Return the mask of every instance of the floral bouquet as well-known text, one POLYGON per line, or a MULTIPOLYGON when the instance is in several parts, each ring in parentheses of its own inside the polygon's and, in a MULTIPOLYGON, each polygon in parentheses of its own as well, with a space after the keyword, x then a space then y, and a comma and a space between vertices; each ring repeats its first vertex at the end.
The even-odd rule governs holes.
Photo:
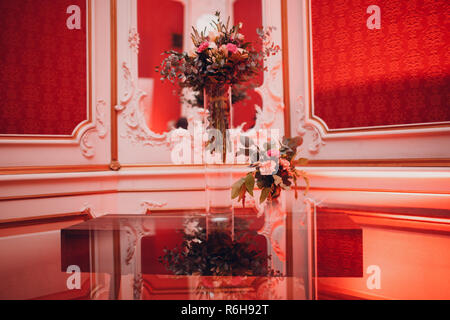
POLYGON ((250 166, 256 170, 251 172, 233 184, 231 197, 234 199, 239 197, 238 201, 242 201, 245 207, 245 201, 246 193, 254 196, 255 183, 261 191, 260 203, 262 203, 267 199, 275 199, 279 197, 282 190, 289 190, 293 184, 295 187, 295 197, 298 198, 297 187, 297 182, 298 178, 302 178, 306 183, 305 195, 309 187, 309 180, 305 172, 296 170, 296 165, 305 165, 308 160, 304 158, 296 159, 297 149, 304 141, 300 136, 293 138, 283 138, 278 149, 274 143, 266 143, 262 151, 250 138, 242 138, 244 147, 243 149, 239 150, 238 154, 244 154, 250 157, 252 162, 250 166))
POLYGON ((235 223, 236 238, 234 240, 225 230, 217 230, 211 233, 207 234, 205 228, 201 226, 200 221, 194 218, 191 218, 186 220, 182 243, 173 249, 164 248, 164 255, 159 258, 159 262, 176 275, 194 275, 220 277, 232 276, 236 277, 259 276, 267 277, 274 276, 280 276, 281 273, 270 268, 271 256, 254 246, 258 235, 255 231, 249 230, 247 221, 241 218, 236 218, 235 223))
POLYGON ((195 48, 189 52, 180 53, 175 51, 166 51, 168 55, 156 69, 161 75, 161 81, 167 80, 178 83, 180 88, 190 88, 196 95, 196 100, 203 102, 204 108, 208 110, 208 129, 215 129, 219 133, 209 137, 209 144, 216 142, 215 150, 222 153, 222 160, 225 164, 226 152, 226 131, 231 125, 231 97, 246 96, 236 92, 232 93, 232 87, 249 88, 248 83, 254 82, 261 71, 266 70, 264 63, 270 56, 278 53, 280 47, 271 42, 270 35, 274 28, 261 29, 257 30, 262 49, 258 50, 256 44, 245 41, 245 36, 241 33, 242 25, 230 26, 230 17, 226 24, 222 22, 220 12, 215 12, 217 20, 212 22, 213 30, 206 34, 206 29, 200 32, 194 28, 191 37, 195 48))
POLYGON ((274 28, 262 29, 257 30, 263 49, 258 51, 253 44, 245 41, 244 35, 240 33, 243 23, 230 27, 230 17, 225 25, 221 20, 220 12, 216 12, 217 21, 211 22, 215 29, 207 34, 205 30, 200 32, 193 27, 193 32, 191 36, 195 48, 189 52, 180 53, 175 51, 165 51, 169 55, 156 70, 162 75, 161 80, 168 80, 173 83, 177 82, 181 88, 190 88, 197 92, 201 92, 205 89, 225 84, 232 85, 244 83, 252 80, 262 70, 267 70, 263 63, 269 56, 277 54, 280 48, 270 41, 270 35, 274 28))

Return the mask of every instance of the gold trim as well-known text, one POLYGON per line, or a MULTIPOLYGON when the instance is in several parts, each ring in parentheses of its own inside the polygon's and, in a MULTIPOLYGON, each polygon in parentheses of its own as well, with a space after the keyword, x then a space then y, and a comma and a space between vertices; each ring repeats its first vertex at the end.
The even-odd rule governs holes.
POLYGON ((118 103, 118 70, 117 65, 118 61, 117 56, 117 0, 110 0, 110 34, 111 56, 111 157, 110 170, 116 171, 120 170, 121 166, 118 160, 118 132, 117 111, 115 108, 118 103))
POLYGON ((19 218, 8 219, 0 220, 0 229, 8 228, 12 228, 30 225, 43 224, 71 220, 79 218, 86 217, 89 219, 93 218, 92 214, 88 211, 81 212, 76 212, 57 214, 39 216, 35 216, 19 218))
POLYGON ((122 168, 121 164, 117 161, 112 161, 109 166, 109 169, 113 171, 118 171, 122 168))
MULTIPOLYGON (((169 163, 165 164, 157 163, 159 164, 123 164, 122 163, 121 168, 125 169, 129 169, 150 168, 165 168, 163 167, 172 168, 180 168, 178 169, 187 168, 204 168, 205 164, 173 164, 169 163)), ((236 168, 248 168, 250 164, 230 164, 231 167, 236 168)))
MULTIPOLYGON (((285 108, 284 109, 284 113, 285 137, 291 137, 292 133, 291 131, 290 110, 290 84, 289 61, 289 52, 288 25, 288 7, 287 0, 281 0, 282 48, 283 74, 283 96, 285 108)), ((286 245, 286 256, 288 257, 286 263, 286 270, 287 276, 292 276, 294 271, 293 252, 293 229, 292 220, 293 218, 291 212, 288 212, 286 219, 286 233, 285 237, 286 245)), ((287 284, 286 292, 288 299, 292 299, 294 295, 294 289, 292 281, 288 281, 287 284)))
POLYGON ((125 189, 117 190, 118 193, 151 193, 178 192, 206 192, 205 188, 182 188, 184 189, 178 188, 169 189, 171 188, 166 188, 164 189, 125 189))
POLYGON ((417 158, 418 159, 359 159, 355 160, 351 159, 346 160, 344 159, 311 160, 310 160, 305 167, 346 167, 350 166, 361 167, 450 167, 450 158, 435 159, 429 158, 425 158, 421 159, 417 158))
POLYGON ((392 131, 405 130, 409 129, 450 128, 450 121, 435 122, 426 124, 425 123, 407 124, 392 125, 372 126, 374 127, 356 128, 329 129, 324 120, 314 114, 313 106, 314 94, 314 89, 312 83, 312 72, 313 58, 311 50, 312 50, 312 42, 311 9, 310 0, 306 0, 307 35, 308 76, 309 106, 309 118, 314 120, 321 126, 325 133, 330 134, 360 132, 366 132, 370 133, 372 132, 392 130, 392 131))
POLYGON ((394 300, 394 299, 383 296, 356 290, 340 287, 329 285, 322 283, 318 283, 318 295, 317 300, 394 300))
POLYGON ((88 107, 87 114, 87 118, 76 125, 71 135, 54 135, 32 134, 24 134, 20 135, 14 134, 9 135, 7 134, 0 134, 0 142, 3 140, 15 140, 22 141, 31 140, 36 141, 43 140, 41 141, 56 140, 72 140, 77 137, 80 131, 85 127, 93 123, 93 118, 92 114, 93 110, 92 105, 92 0, 87 0, 87 18, 86 16, 87 28, 87 73, 88 77, 87 82, 88 107))
POLYGON ((403 221, 410 222, 429 223, 443 225, 450 225, 450 218, 442 217, 437 217, 430 215, 415 215, 396 213, 380 211, 368 211, 352 209, 335 209, 326 207, 328 208, 320 208, 320 212, 343 213, 352 216, 365 217, 369 218, 382 219, 403 221))
POLYGON ((288 27, 287 0, 281 0, 281 8, 282 38, 282 50, 283 72, 283 95, 285 108, 284 109, 284 114, 285 136, 290 138, 291 134, 290 109, 290 86, 289 59, 289 50, 288 27))
POLYGON ((40 199, 55 198, 64 197, 85 196, 89 195, 93 195, 108 194, 117 193, 117 190, 100 190, 96 191, 77 192, 57 193, 42 194, 26 195, 10 196, 4 197, 0 197, 0 202, 5 201, 23 200, 40 199))
MULTIPOLYGON (((374 188, 370 189, 358 188, 351 188, 341 187, 343 188, 335 187, 310 187, 308 191, 322 191, 353 192, 359 192, 382 193, 410 194, 443 195, 450 195, 450 191, 440 192, 419 191, 415 190, 408 190, 388 189, 374 188)), ((298 186, 292 188, 293 190, 304 191, 305 187, 298 186)))
POLYGON ((71 166, 53 166, 19 167, 0 167, 0 175, 8 175, 31 174, 57 173, 89 172, 108 171, 109 169, 108 165, 75 165, 71 166))

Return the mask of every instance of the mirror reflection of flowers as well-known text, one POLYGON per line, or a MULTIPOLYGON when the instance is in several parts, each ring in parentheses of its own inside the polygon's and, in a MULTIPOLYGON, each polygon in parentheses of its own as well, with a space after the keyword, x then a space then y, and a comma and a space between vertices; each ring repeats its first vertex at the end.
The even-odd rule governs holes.
POLYGON ((267 199, 271 200, 279 197, 282 190, 290 190, 294 185, 295 197, 298 198, 297 187, 297 182, 300 177, 306 182, 305 195, 309 187, 309 180, 305 172, 301 170, 297 170, 297 166, 307 164, 308 160, 304 158, 296 159, 298 147, 303 143, 302 137, 288 138, 284 137, 280 143, 279 147, 274 143, 266 143, 262 149, 252 141, 249 137, 241 137, 241 143, 244 147, 238 151, 237 155, 243 154, 249 157, 251 162, 250 167, 256 169, 245 176, 232 185, 232 199, 238 198, 238 201, 242 201, 245 207, 245 198, 247 193, 254 197, 255 184, 261 191, 259 202, 262 203, 267 199))
POLYGON ((243 277, 250 276, 280 276, 280 273, 275 271, 270 268, 271 257, 267 253, 260 250, 255 246, 257 233, 249 230, 247 222, 242 219, 235 218, 235 239, 232 239, 228 232, 218 230, 210 233, 206 236, 205 228, 200 224, 199 220, 194 218, 186 220, 182 243, 177 247, 170 249, 164 248, 164 255, 158 259, 167 269, 177 275, 220 276, 239 276, 243 277))
POLYGON ((225 25, 221 20, 220 12, 216 12, 217 21, 212 22, 214 30, 206 34, 206 30, 200 32, 193 27, 193 32, 191 36, 195 48, 189 52, 165 51, 168 55, 156 69, 161 75, 161 80, 168 80, 173 83, 177 82, 181 88, 190 88, 196 92, 202 92, 205 87, 221 84, 235 85, 254 81, 259 72, 266 69, 264 62, 269 57, 279 52, 280 47, 271 42, 270 37, 273 27, 256 30, 262 46, 262 50, 257 50, 254 44, 245 41, 245 36, 241 34, 242 24, 230 27, 230 17, 225 25))

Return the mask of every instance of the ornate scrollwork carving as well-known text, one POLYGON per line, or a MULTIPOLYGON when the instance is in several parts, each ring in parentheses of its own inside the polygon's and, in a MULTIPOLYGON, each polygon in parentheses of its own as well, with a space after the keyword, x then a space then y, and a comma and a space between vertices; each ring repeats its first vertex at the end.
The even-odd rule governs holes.
POLYGON ((153 209, 160 208, 167 206, 167 203, 163 202, 153 201, 144 201, 141 203, 142 213, 145 214, 146 214, 153 209))
POLYGON ((122 66, 124 85, 124 92, 120 100, 120 104, 114 108, 120 113, 125 125, 121 137, 127 139, 133 143, 152 146, 170 145, 169 133, 157 134, 151 131, 146 124, 144 116, 139 108, 140 101, 148 94, 138 88, 137 88, 129 67, 126 62, 123 62, 122 66))
POLYGON ((283 101, 283 97, 282 93, 277 92, 276 86, 280 83, 280 80, 282 68, 282 63, 280 59, 270 70, 268 73, 268 78, 264 82, 262 86, 255 89, 255 90, 261 97, 264 103, 264 107, 259 106, 255 104, 256 114, 256 123, 255 127, 258 128, 266 129, 270 128, 274 125, 277 118, 277 114, 284 110, 285 106, 283 101))
POLYGON ((303 101, 303 97, 299 96, 297 99, 298 104, 296 110, 298 117, 298 125, 296 129, 296 133, 300 136, 304 136, 309 130, 312 134, 312 138, 311 142, 308 147, 308 152, 311 154, 317 154, 320 150, 320 149, 325 143, 323 140, 320 130, 315 126, 310 123, 306 122, 306 115, 305 106, 303 101))
POLYGON ((86 158, 90 158, 94 157, 95 153, 94 145, 93 145, 91 137, 95 132, 99 138, 104 139, 107 134, 107 128, 105 124, 106 120, 106 102, 103 100, 98 100, 96 105, 95 114, 95 126, 89 129, 84 132, 80 139, 80 148, 82 153, 86 158))
POLYGON ((277 199, 272 202, 267 202, 258 208, 259 214, 264 214, 264 226, 257 233, 266 237, 270 243, 272 249, 280 261, 286 261, 286 253, 285 249, 281 243, 280 245, 280 241, 283 241, 286 230, 286 212, 282 209, 282 205, 277 199))

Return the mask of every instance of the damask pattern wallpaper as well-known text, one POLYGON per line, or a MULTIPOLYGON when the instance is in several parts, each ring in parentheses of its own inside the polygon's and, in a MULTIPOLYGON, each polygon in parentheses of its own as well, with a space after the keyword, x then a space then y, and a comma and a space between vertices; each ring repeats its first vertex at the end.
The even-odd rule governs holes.
POLYGON ((78 124, 87 118, 87 51, 86 0, 13 0, 0 0, 0 134, 11 134, 70 135, 78 124), (79 10, 74 12, 74 6, 78 6, 79 10))
POLYGON ((314 95, 314 114, 323 120, 330 129, 337 129, 441 122, 450 121, 450 19, 450 2, 446 0, 317 0, 310 0, 311 15, 314 95), (374 11, 368 8, 374 5, 379 8, 379 20, 375 21, 374 11), (379 21, 379 28, 370 29, 375 23, 379 21))

